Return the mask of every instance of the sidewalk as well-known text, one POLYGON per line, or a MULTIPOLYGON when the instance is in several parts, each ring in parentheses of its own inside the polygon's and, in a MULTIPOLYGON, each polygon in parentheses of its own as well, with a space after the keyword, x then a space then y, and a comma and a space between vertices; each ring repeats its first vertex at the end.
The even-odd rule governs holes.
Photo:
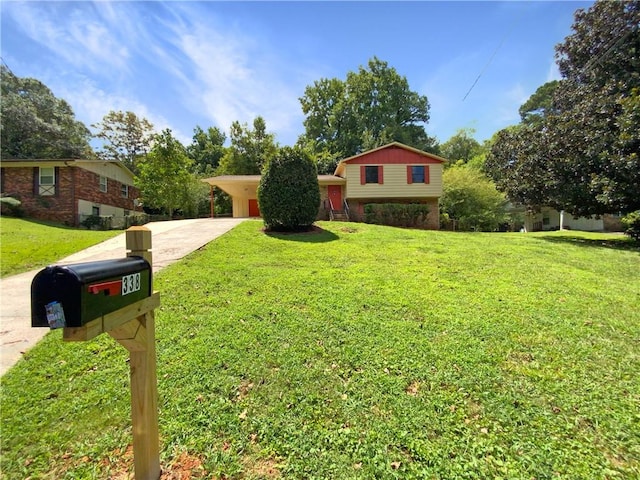
MULTIPOLYGON (((23 353, 33 346, 50 331, 46 328, 31 328, 30 288, 32 279, 41 269, 1 279, 0 281, 0 377, 18 361, 23 353)), ((217 219, 203 219, 155 222, 144 225, 152 231, 153 273, 179 260, 190 253, 200 248, 245 220, 241 218, 221 218, 217 219)), ((68 264, 126 257, 125 238, 124 233, 111 239, 55 262, 57 264, 68 264)))

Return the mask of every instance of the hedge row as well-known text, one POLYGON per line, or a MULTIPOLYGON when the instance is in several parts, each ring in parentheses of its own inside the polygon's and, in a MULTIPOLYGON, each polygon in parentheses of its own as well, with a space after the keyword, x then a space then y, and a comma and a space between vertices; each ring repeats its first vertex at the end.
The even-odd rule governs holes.
POLYGON ((423 204, 380 203, 382 204, 369 204, 365 205, 364 210, 365 222, 375 224, 405 227, 422 228, 426 228, 428 221, 427 217, 429 212, 428 205, 423 204))

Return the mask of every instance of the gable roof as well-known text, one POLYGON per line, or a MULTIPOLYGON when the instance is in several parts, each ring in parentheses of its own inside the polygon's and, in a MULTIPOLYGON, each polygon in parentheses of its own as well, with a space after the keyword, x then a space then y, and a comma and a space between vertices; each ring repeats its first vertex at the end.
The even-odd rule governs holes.
POLYGON ((347 158, 340 161, 333 175, 339 175, 343 174, 346 167, 345 164, 353 162, 354 163, 359 163, 358 160, 362 160, 362 158, 385 149, 394 148, 399 148, 424 157, 429 160, 429 163, 445 163, 447 160, 434 154, 428 153, 410 146, 397 142, 394 142, 375 148, 347 158))

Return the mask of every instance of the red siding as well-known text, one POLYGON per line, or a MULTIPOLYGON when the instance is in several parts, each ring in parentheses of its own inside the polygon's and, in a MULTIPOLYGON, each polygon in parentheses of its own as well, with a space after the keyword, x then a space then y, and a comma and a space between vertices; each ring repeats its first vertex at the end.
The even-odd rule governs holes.
POLYGON ((378 150, 347 161, 350 164, 367 165, 378 164, 439 164, 443 163, 439 160, 398 147, 389 147, 389 148, 378 150))

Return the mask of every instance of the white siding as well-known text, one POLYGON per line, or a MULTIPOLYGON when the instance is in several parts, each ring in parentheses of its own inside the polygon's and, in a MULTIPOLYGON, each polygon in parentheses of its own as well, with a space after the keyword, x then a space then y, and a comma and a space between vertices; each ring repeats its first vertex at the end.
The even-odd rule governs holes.
POLYGON ((113 163, 85 162, 78 161, 77 166, 101 176, 105 176, 106 177, 128 185, 133 185, 133 177, 120 167, 113 163))

